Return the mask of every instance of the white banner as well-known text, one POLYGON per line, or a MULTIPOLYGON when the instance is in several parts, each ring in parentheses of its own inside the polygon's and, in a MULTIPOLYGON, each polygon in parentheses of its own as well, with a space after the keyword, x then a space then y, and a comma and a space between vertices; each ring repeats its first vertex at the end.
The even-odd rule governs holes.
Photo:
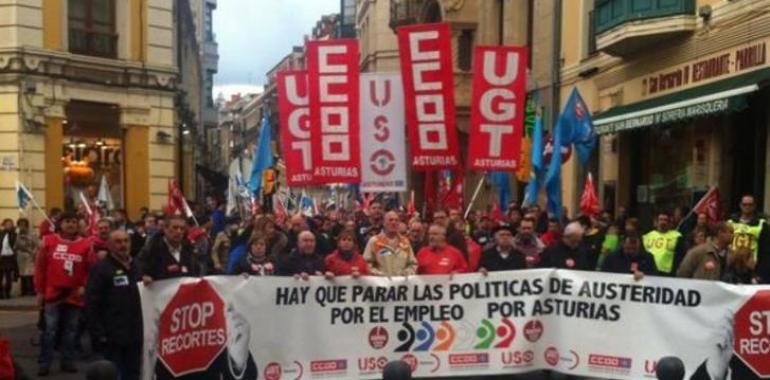
POLYGON ((403 88, 400 73, 362 73, 360 77, 360 86, 361 155, 362 177, 361 192, 401 192, 406 190, 405 118, 403 88))
POLYGON ((629 275, 541 269, 524 271, 459 275, 450 280, 447 276, 418 276, 406 278, 348 278, 299 280, 274 277, 222 277, 161 281, 141 290, 145 333, 143 379, 197 378, 204 379, 379 379, 385 362, 399 358, 408 362, 417 377, 512 374, 544 369, 595 378, 624 379, 654 378, 657 359, 673 355, 683 359, 690 379, 719 379, 719 373, 731 373, 726 379, 743 380, 758 378, 752 371, 770 375, 770 287, 733 286, 715 282, 648 277, 636 283, 629 275))

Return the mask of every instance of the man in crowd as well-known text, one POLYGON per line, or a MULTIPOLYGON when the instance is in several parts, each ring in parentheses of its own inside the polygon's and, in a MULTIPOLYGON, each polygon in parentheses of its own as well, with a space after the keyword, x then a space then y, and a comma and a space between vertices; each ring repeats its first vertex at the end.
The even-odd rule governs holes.
POLYGON ((564 231, 562 240, 557 244, 544 250, 541 255, 541 259, 538 265, 541 268, 554 268, 580 270, 592 270, 596 268, 590 268, 590 261, 587 256, 588 254, 585 249, 581 244, 584 232, 583 228, 579 222, 572 222, 567 225, 564 231))
POLYGON ((287 232, 287 242, 286 251, 290 252, 297 248, 298 238, 299 234, 304 231, 308 230, 308 225, 306 221, 304 216, 300 214, 295 214, 290 217, 289 223, 289 228, 287 232))
POLYGON ((74 366, 75 352, 75 341, 81 310, 84 304, 84 297, 89 265, 95 261, 90 240, 78 236, 79 220, 75 213, 62 213, 58 219, 58 233, 48 235, 44 238, 37 256, 35 269, 34 282, 39 304, 44 309, 44 321, 45 327, 41 335, 40 354, 38 361, 39 367, 38 376, 48 376, 54 357, 54 349, 57 333, 61 327, 61 369, 65 372, 78 372, 74 366))
POLYGON ((524 254, 518 251, 514 247, 514 237, 511 228, 502 226, 497 228, 494 234, 494 242, 492 247, 484 251, 480 264, 479 272, 485 274, 489 271, 499 271, 527 269, 527 262, 524 254))
POLYGON ((637 279, 644 275, 655 275, 657 271, 654 258, 650 253, 644 250, 638 235, 634 234, 629 234, 624 237, 621 249, 608 255, 602 263, 601 272, 633 274, 637 279))
POLYGON ((439 274, 454 274, 467 272, 468 265, 461 252, 454 247, 447 244, 446 237, 446 228, 440 225, 433 224, 428 230, 429 246, 423 248, 417 253, 418 270, 418 274, 434 275, 439 274))
POLYGON ((644 235, 643 242, 645 249, 655 257, 656 266, 660 274, 670 276, 675 275, 678 266, 685 254, 685 242, 680 232, 671 228, 670 219, 669 215, 664 213, 657 214, 656 229, 644 235))
POLYGON ((541 241, 548 247, 556 246, 561 239, 561 225, 558 219, 554 218, 548 219, 546 232, 540 236, 541 241))
POLYGON ((309 276, 313 275, 318 276, 323 275, 325 271, 325 265, 323 257, 316 253, 316 238, 312 231, 306 231, 299 232, 297 248, 292 251, 288 256, 278 262, 278 274, 284 276, 293 276, 307 280, 309 276))
POLYGON ((732 244, 732 249, 737 250, 741 248, 747 248, 751 250, 754 256, 754 259, 757 264, 757 274, 763 283, 770 283, 770 230, 768 229, 766 220, 759 215, 756 211, 756 203, 755 198, 751 195, 746 195, 741 198, 740 211, 738 214, 732 216, 728 221, 734 228, 734 236, 732 244))
POLYGON ((363 255, 369 266, 369 273, 376 276, 408 276, 416 274, 417 270, 417 262, 408 238, 399 234, 399 218, 397 213, 392 211, 385 214, 384 221, 383 231, 369 240, 366 245, 363 255))
POLYGON ((100 219, 97 223, 96 235, 92 237, 93 249, 99 259, 106 257, 108 250, 107 242, 108 242, 110 233, 112 230, 112 222, 108 219, 100 219))
POLYGON ((493 220, 488 215, 484 215, 480 217, 478 228, 473 232, 473 238, 483 249, 487 249, 494 244, 494 236, 495 232, 493 220))
POLYGON ((716 236, 711 240, 690 250, 686 255, 677 272, 677 276, 683 278, 689 278, 705 280, 720 280, 727 266, 727 259, 732 254, 731 245, 733 241, 734 230, 732 224, 725 222, 720 222, 715 228, 716 236))
POLYGON ((127 230, 130 226, 130 222, 128 221, 127 214, 125 209, 117 209, 112 212, 112 218, 114 227, 117 229, 127 230))
POLYGON ((535 220, 531 218, 525 217, 519 224, 518 231, 513 241, 513 248, 525 256, 528 268, 536 267, 539 261, 541 252, 545 249, 545 245, 537 236, 535 232, 535 220))
MULTIPOLYGON (((433 215, 433 223, 441 226, 446 229, 446 242, 460 251, 465 259, 468 260, 468 249, 464 233, 461 229, 457 229, 445 210, 436 210, 433 215)), ((464 222, 460 218, 459 223, 464 222)), ((456 215, 454 220, 457 220, 456 215)))
POLYGON ((421 249, 427 245, 427 239, 425 231, 425 226, 421 221, 415 220, 410 223, 409 230, 409 238, 413 252, 417 252, 421 249))
POLYGON ((192 248, 185 238, 187 226, 187 221, 183 216, 173 215, 166 218, 164 232, 159 232, 152 238, 139 256, 140 272, 144 284, 149 285, 154 281, 171 278, 194 276, 199 275, 198 263, 194 255, 192 248))
POLYGON ((86 297, 86 316, 90 328, 92 345, 95 350, 103 352, 106 359, 114 363, 122 380, 138 380, 143 336, 140 300, 137 283, 139 279, 135 264, 131 258, 130 240, 128 234, 123 230, 118 229, 110 233, 108 239, 109 254, 93 267, 89 275, 86 297))

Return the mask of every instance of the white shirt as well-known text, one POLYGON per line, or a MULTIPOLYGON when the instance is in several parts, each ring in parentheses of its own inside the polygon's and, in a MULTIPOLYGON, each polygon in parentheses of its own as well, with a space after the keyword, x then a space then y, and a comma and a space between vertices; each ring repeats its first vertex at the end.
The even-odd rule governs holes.
POLYGON ((10 237, 9 239, 10 234, 5 234, 5 235, 2 242, 2 248, 0 252, 0 256, 12 256, 14 253, 11 247, 10 246, 10 237))
POLYGON ((178 262, 180 262, 181 258, 181 244, 176 248, 172 247, 167 240, 164 239, 167 246, 169 250, 169 252, 172 256, 178 262))

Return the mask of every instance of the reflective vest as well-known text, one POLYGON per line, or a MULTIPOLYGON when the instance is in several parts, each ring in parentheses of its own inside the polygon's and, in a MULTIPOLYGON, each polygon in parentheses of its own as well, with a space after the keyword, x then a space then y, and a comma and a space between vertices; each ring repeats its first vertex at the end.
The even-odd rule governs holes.
POLYGON ((655 230, 644 235, 643 242, 645 249, 653 255, 658 271, 665 273, 672 273, 674 259, 677 242, 682 237, 681 233, 675 230, 670 230, 664 233, 655 230))
POLYGON ((758 242, 763 227, 766 222, 764 219, 760 219, 756 225, 750 225, 730 220, 727 222, 733 227, 734 233, 732 248, 734 250, 745 248, 749 248, 753 253, 753 257, 756 262, 758 254, 758 242))

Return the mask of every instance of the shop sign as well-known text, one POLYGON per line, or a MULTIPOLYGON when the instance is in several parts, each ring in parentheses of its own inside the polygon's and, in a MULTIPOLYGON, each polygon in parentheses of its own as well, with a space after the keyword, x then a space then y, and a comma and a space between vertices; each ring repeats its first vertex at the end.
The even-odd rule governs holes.
POLYGON ((596 126, 596 132, 600 134, 613 133, 655 125, 675 122, 699 117, 716 113, 724 112, 733 107, 738 107, 738 102, 743 100, 740 98, 724 98, 707 101, 663 111, 620 120, 596 126))

